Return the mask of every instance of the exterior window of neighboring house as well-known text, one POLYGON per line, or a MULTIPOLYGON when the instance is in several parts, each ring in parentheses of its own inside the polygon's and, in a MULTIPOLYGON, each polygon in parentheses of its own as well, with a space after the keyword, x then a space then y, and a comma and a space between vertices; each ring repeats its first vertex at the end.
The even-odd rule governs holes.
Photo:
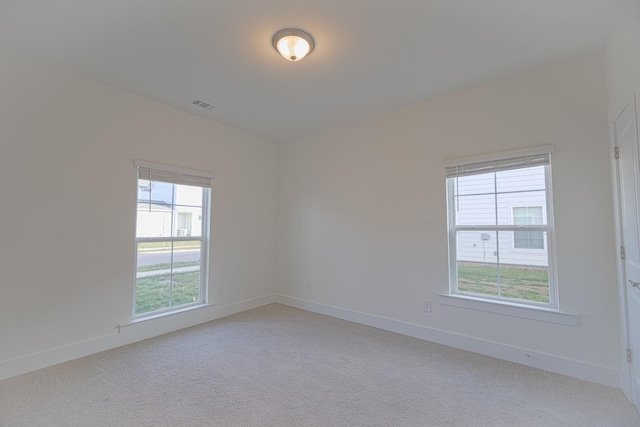
POLYGON ((551 189, 551 171, 549 147, 541 149, 523 151, 494 156, 448 162, 446 171, 448 211, 450 275, 450 293, 471 296, 485 300, 501 300, 557 308, 557 293, 555 275, 554 234, 551 189))
POLYGON ((135 299, 133 313, 134 317, 145 316, 205 303, 207 299, 207 267, 209 240, 209 228, 210 192, 213 176, 207 173, 145 162, 136 161, 137 173, 136 254, 135 299))
MULTIPOLYGON (((513 225, 543 225, 543 215, 542 206, 537 206, 533 207, 513 207, 513 225)), ((544 236, 542 231, 514 231, 514 248, 519 249, 544 249, 544 236)))

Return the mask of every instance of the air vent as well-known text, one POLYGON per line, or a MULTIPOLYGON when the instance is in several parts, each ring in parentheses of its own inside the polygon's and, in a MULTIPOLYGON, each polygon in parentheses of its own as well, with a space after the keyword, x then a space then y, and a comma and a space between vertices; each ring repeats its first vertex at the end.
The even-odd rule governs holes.
POLYGON ((192 100, 192 104, 204 109, 209 110, 213 110, 214 107, 215 106, 207 102, 197 99, 193 101, 192 100))

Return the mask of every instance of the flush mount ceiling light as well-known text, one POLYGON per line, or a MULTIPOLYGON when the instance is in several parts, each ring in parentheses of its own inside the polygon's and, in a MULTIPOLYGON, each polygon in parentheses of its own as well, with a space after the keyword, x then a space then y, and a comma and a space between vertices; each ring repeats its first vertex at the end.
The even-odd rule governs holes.
POLYGON ((299 61, 313 51, 314 47, 314 39, 307 33, 299 29, 289 28, 278 31, 273 37, 272 42, 275 49, 287 60, 293 62, 299 61))

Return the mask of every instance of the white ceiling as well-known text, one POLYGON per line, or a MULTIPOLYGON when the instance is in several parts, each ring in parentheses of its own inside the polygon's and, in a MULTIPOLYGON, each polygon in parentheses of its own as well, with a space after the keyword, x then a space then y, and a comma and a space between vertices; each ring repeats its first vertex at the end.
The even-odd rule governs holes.
POLYGON ((101 82, 274 141, 290 139, 485 82, 570 57, 602 49, 616 15, 618 0, 214 0, 0 0, 0 46, 101 82), (293 64, 281 58, 271 46, 272 34, 285 27, 298 27, 310 33, 317 43, 314 52, 304 60, 293 64), (190 104, 196 97, 217 106, 210 112, 190 104))

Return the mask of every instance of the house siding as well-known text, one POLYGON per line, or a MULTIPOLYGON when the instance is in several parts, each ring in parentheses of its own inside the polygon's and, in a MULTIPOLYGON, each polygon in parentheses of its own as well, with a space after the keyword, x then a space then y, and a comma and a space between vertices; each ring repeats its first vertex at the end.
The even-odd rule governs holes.
POLYGON ((532 168, 518 169, 498 172, 496 180, 493 173, 452 178, 454 187, 453 207, 457 226, 478 226, 478 230, 458 231, 456 240, 457 260, 465 262, 494 263, 542 267, 548 267, 548 248, 547 233, 543 233, 543 249, 516 247, 513 231, 500 231, 490 230, 494 226, 514 225, 514 208, 525 207, 540 207, 542 211, 542 223, 547 224, 547 210, 544 165, 532 168))

